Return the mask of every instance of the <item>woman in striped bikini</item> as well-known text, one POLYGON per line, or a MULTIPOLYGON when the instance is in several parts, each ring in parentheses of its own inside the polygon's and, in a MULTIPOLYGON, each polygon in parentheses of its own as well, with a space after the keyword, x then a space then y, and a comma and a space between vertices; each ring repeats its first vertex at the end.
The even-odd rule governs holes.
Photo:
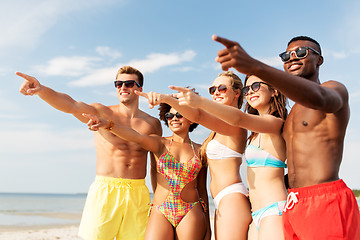
MULTIPOLYGON (((247 196, 248 192, 242 181, 239 170, 242 163, 243 155, 246 145, 247 131, 241 127, 233 126, 212 115, 200 109, 187 106, 179 105, 178 100, 163 94, 152 93, 152 97, 146 96, 152 105, 162 102, 169 104, 189 120, 200 124, 212 131, 201 147, 201 156, 207 159, 208 164, 211 177, 210 190, 213 197, 216 210, 214 223, 215 235, 215 239, 220 240, 243 240, 247 239, 248 231, 251 220, 250 204, 247 196)), ((213 85, 208 89, 214 101, 222 105, 227 105, 234 109, 241 108, 243 100, 241 89, 243 86, 240 78, 232 72, 223 72, 213 81, 213 85)), ((189 91, 194 92, 188 88, 184 88, 189 91)), ((138 95, 144 96, 143 92, 138 95)))
POLYGON ((88 124, 91 129, 106 128, 112 125, 111 132, 120 137, 128 141, 136 142, 143 148, 154 153, 157 161, 157 183, 148 223, 144 238, 157 240, 162 239, 182 239, 186 240, 191 239, 210 239, 210 230, 208 210, 208 199, 206 187, 206 163, 201 160, 198 156, 200 145, 192 142, 189 137, 189 132, 196 128, 198 124, 193 123, 183 117, 167 104, 160 104, 160 120, 161 118, 174 134, 169 137, 160 137, 156 135, 143 135, 130 128, 122 126, 94 116, 85 114, 90 120, 88 124))
POLYGON ((242 94, 245 95, 247 101, 246 108, 248 114, 238 109, 214 102, 191 93, 187 88, 175 88, 183 93, 178 94, 180 104, 196 107, 216 116, 228 123, 234 126, 246 128, 252 132, 249 138, 249 144, 246 149, 245 154, 247 165, 247 179, 249 187, 249 196, 252 208, 252 216, 253 220, 249 232, 249 239, 283 239, 282 220, 281 216, 283 211, 287 194, 284 182, 284 172, 286 156, 285 142, 282 136, 282 127, 287 115, 287 111, 286 106, 287 100, 284 95, 257 77, 253 75, 245 78, 245 86, 242 90, 242 94))

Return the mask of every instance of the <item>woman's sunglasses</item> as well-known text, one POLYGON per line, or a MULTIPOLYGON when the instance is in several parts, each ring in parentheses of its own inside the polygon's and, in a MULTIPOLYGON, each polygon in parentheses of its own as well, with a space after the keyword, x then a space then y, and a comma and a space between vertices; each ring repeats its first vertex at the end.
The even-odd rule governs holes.
POLYGON ((296 58, 300 59, 304 58, 308 55, 309 51, 310 50, 311 50, 316 53, 316 54, 321 55, 319 52, 314 49, 310 47, 300 47, 292 51, 287 51, 280 54, 279 55, 282 61, 285 62, 289 61, 291 57, 292 53, 295 53, 296 58))
POLYGON ((249 93, 250 88, 254 91, 252 92, 257 92, 260 88, 261 84, 263 84, 267 85, 271 87, 272 86, 264 82, 253 82, 250 86, 246 86, 242 88, 241 93, 245 96, 247 96, 249 93))
POLYGON ((135 84, 140 88, 141 87, 139 83, 138 83, 134 80, 118 81, 119 80, 115 81, 114 82, 116 88, 121 88, 124 83, 125 85, 125 87, 128 88, 133 88, 135 84))
POLYGON ((175 112, 177 113, 175 114, 169 112, 165 113, 165 119, 168 120, 175 118, 174 117, 175 115, 177 119, 179 119, 183 117, 179 112, 175 112))
POLYGON ((227 90, 227 86, 222 84, 221 83, 218 87, 214 86, 209 87, 209 92, 212 96, 215 92, 217 88, 218 92, 223 93, 225 93, 227 90))

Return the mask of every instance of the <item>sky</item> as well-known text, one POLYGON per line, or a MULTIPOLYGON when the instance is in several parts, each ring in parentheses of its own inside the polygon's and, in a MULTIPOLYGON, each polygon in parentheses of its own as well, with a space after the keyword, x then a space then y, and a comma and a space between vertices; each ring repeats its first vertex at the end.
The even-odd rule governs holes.
MULTIPOLYGON (((85 193, 94 179, 96 159, 93 134, 86 126, 71 115, 57 111, 35 96, 24 96, 18 92, 22 79, 13 73, 20 71, 34 76, 44 85, 68 94, 76 100, 91 103, 99 102, 105 105, 118 104, 113 82, 118 68, 124 65, 132 65, 144 73, 144 91, 171 93, 168 85, 193 86, 203 96, 210 98, 207 90, 211 83, 221 71, 219 64, 214 61, 218 51, 224 47, 210 39, 213 33, 238 42, 251 56, 277 68, 283 69, 278 54, 286 49, 287 42, 294 36, 305 35, 316 39, 321 45, 325 60, 320 71, 320 81, 335 80, 342 82, 349 90, 351 114, 346 136, 340 175, 351 188, 360 189, 360 162, 357 157, 360 140, 360 83, 358 75, 360 51, 360 2, 356 0, 342 1, 327 0, 294 2, 290 1, 244 1, 240 0, 218 1, 185 0, 181 1, 109 0, 19 0, 7 1, 1 0, 0 17, 0 126, 0 192, 73 193, 85 193)), ((200 143, 206 138, 209 130, 199 126, 190 136, 193 140, 200 143)), ((158 118, 158 109, 149 109, 146 99, 140 99, 140 109, 158 118)), ((164 135, 170 135, 170 131, 163 125, 164 135)), ((148 176, 147 183, 150 189, 148 176)))

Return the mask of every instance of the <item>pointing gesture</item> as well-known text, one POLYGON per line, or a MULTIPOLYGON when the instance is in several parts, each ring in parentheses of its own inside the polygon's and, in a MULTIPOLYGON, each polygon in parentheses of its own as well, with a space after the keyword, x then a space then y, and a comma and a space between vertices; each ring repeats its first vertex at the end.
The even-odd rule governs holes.
POLYGON ((218 42, 224 45, 225 49, 218 51, 218 55, 215 60, 216 61, 220 63, 222 67, 222 70, 227 71, 228 71, 228 69, 232 67, 244 74, 248 74, 251 70, 252 64, 256 60, 249 56, 245 51, 239 44, 238 42, 233 41, 214 35, 212 37, 214 41, 218 42))
POLYGON ((135 91, 136 94, 143 97, 147 98, 149 103, 149 107, 152 109, 155 106, 163 102, 164 99, 170 95, 164 94, 162 94, 154 92, 149 92, 147 93, 143 92, 135 91))
POLYGON ((24 95, 29 95, 31 96, 38 93, 39 92, 41 88, 41 84, 40 83, 36 78, 25 74, 20 72, 16 72, 15 74, 25 79, 25 80, 20 87, 19 92, 23 94, 24 95))
POLYGON ((111 126, 109 121, 101 118, 94 115, 88 114, 83 113, 82 115, 90 120, 87 123, 88 126, 90 130, 95 131, 97 131, 102 128, 106 128, 110 126, 111 126))
POLYGON ((169 88, 173 90, 178 91, 178 93, 172 95, 178 98, 179 105, 187 105, 193 107, 199 107, 201 102, 201 97, 197 94, 191 89, 182 87, 174 86, 169 86, 169 88))

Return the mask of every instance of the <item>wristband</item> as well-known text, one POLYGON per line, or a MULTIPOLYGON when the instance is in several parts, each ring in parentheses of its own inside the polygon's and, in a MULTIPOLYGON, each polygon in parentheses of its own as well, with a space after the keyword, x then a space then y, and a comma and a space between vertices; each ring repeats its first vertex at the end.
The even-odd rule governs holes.
POLYGON ((109 122, 109 126, 104 129, 111 131, 114 125, 114 122, 110 120, 108 120, 109 122))

